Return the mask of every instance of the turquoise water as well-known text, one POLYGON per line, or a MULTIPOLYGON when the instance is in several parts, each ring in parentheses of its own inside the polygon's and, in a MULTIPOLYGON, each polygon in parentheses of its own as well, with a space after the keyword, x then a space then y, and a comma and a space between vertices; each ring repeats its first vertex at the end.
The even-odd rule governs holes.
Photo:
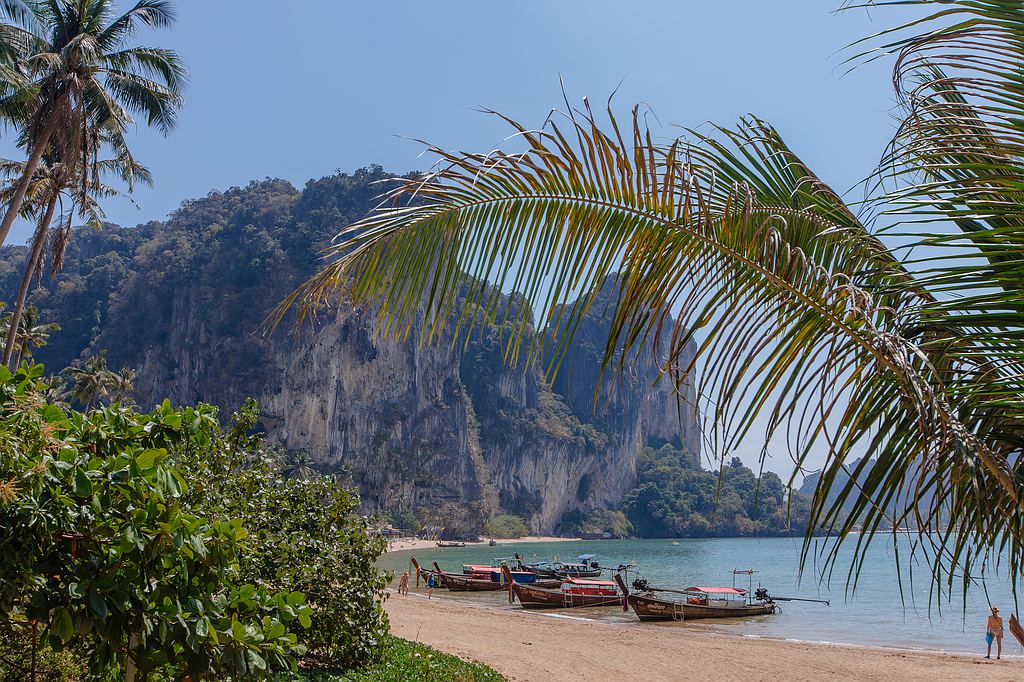
MULTIPOLYGON (((929 599, 929 574, 927 566, 914 567, 912 584, 909 568, 905 568, 902 603, 891 539, 876 538, 861 574, 855 593, 847 593, 845 571, 850 563, 840 562, 830 586, 822 584, 813 565, 799 578, 799 554, 802 540, 775 538, 586 541, 545 543, 501 543, 496 547, 477 545, 464 548, 393 552, 381 558, 381 566, 400 572, 408 567, 411 554, 424 566, 435 560, 446 570, 461 571, 461 563, 489 563, 493 558, 511 556, 514 550, 531 559, 573 558, 582 553, 594 553, 602 565, 613 566, 635 560, 639 571, 655 585, 675 588, 696 585, 732 585, 732 569, 755 569, 754 586, 761 583, 774 595, 832 600, 831 606, 800 602, 782 603, 781 613, 759 618, 653 625, 659 627, 710 629, 745 636, 960 652, 984 653, 985 623, 989 608, 985 592, 1000 609, 1005 621, 1014 610, 1009 582, 1003 577, 990 577, 969 591, 965 609, 958 593, 939 609, 929 599)), ((434 595, 508 608, 506 593, 451 593, 441 590, 434 595)), ((573 616, 619 621, 635 620, 633 614, 604 608, 570 610, 573 616)), ((1004 655, 1021 656, 1021 648, 1008 632, 1004 640, 1004 655)), ((737 587, 747 588, 747 577, 737 576, 737 587)), ((900 561, 905 567, 909 559, 904 554, 900 561)))

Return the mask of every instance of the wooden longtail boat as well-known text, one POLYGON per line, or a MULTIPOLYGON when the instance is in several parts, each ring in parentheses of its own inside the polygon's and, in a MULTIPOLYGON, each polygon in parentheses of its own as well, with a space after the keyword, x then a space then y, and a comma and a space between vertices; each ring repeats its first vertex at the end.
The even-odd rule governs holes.
POLYGON ((433 562, 433 566, 447 588, 451 591, 494 591, 507 589, 508 585, 500 582, 492 581, 489 577, 485 578, 480 578, 463 574, 446 573, 439 566, 437 562, 433 562))
POLYGON ((462 548, 466 547, 466 542, 447 542, 438 540, 435 545, 440 548, 462 548))
POLYGON ((415 569, 416 587, 419 587, 419 583, 421 575, 428 582, 432 576, 436 582, 438 587, 444 587, 443 575, 431 570, 422 568, 414 557, 410 557, 410 561, 415 569))
POLYGON ((613 582, 584 580, 572 578, 558 581, 561 589, 554 589, 518 583, 506 567, 502 567, 510 586, 510 604, 513 598, 518 599, 523 608, 567 608, 611 606, 620 606, 624 597, 617 591, 613 582))
POLYGON ((544 578, 562 578, 566 577, 583 578, 600 577, 602 570, 596 562, 592 561, 594 554, 579 555, 576 562, 540 562, 532 564, 525 564, 520 556, 516 552, 515 557, 519 564, 520 569, 531 571, 544 578))
POLYGON ((625 604, 632 608, 641 621, 672 620, 689 620, 713 618, 727 618, 766 615, 775 613, 777 606, 773 601, 747 601, 747 590, 727 587, 691 587, 681 591, 659 590, 650 590, 631 593, 625 583, 621 574, 616 574, 615 579, 619 586, 627 596, 622 609, 627 610, 625 604), (668 592, 680 595, 684 599, 669 599, 659 595, 668 592))

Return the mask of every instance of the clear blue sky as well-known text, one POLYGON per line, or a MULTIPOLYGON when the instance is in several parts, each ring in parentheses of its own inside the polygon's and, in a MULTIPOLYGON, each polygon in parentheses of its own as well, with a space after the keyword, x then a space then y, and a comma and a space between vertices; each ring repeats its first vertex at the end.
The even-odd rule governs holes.
MULTIPOLYGON (((108 218, 124 226, 164 217, 186 199, 268 176, 285 178, 301 186, 307 179, 376 163, 398 172, 424 167, 420 145, 405 138, 422 138, 441 146, 485 150, 500 142, 506 131, 492 119, 473 110, 481 105, 509 113, 529 124, 540 124, 551 107, 561 106, 560 75, 571 95, 601 102, 622 82, 617 101, 625 113, 635 101, 647 103, 665 126, 732 121, 744 112, 756 113, 777 125, 802 156, 839 190, 851 186, 874 165, 892 128, 888 65, 863 69, 843 77, 838 49, 894 21, 893 11, 833 13, 840 0, 718 0, 556 0, 503 3, 462 0, 369 3, 310 0, 284 3, 265 0, 177 0, 179 20, 175 29, 139 35, 138 42, 177 48, 192 74, 178 128, 168 139, 141 126, 131 140, 140 159, 154 170, 156 186, 136 192, 137 208, 125 200, 107 203, 108 218)), ((25 242, 30 226, 18 225, 12 241, 25 242)))
MULTIPOLYGON (((840 192, 851 187, 873 168, 893 130, 889 61, 844 74, 842 47, 894 23, 900 18, 893 10, 834 12, 841 0, 617 0, 529 0, 512 3, 463 0, 380 2, 229 0, 178 0, 179 22, 175 29, 139 35, 139 42, 177 48, 192 74, 178 128, 168 139, 141 126, 132 138, 138 157, 154 171, 156 187, 136 192, 137 208, 125 200, 107 204, 108 219, 126 226, 164 217, 184 200, 267 176, 285 178, 300 186, 309 178, 377 163, 398 173, 425 166, 421 145, 404 138, 421 138, 444 147, 481 151, 499 144, 507 131, 496 120, 473 110, 481 106, 501 110, 530 125, 539 125, 552 107, 561 107, 560 76, 572 97, 602 102, 622 82, 616 100, 624 113, 637 101, 648 105, 664 125, 696 126, 708 120, 729 124, 744 113, 755 113, 776 125, 798 153, 840 192)), ((784 474, 792 468, 782 453, 768 467, 784 474)), ((753 444, 739 455, 753 465, 759 449, 753 444)), ((25 241, 30 228, 18 225, 12 241, 25 241)))

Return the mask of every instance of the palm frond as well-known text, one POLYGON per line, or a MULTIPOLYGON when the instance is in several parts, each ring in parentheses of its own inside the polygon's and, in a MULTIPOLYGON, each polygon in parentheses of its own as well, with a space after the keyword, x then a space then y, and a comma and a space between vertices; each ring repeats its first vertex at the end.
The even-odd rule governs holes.
MULTIPOLYGON (((866 484, 847 484, 834 504, 816 495, 812 523, 847 534, 856 522, 871 530, 914 522, 939 584, 1002 552, 1016 576, 1024 553, 1020 477, 1011 464, 1012 444, 1002 439, 1003 431, 1018 433, 1019 411, 996 404, 1016 391, 1012 370, 1021 339, 1003 334, 997 343, 1012 349, 1004 363, 976 356, 983 346, 936 333, 952 314, 785 145, 773 129, 751 117, 735 128, 658 145, 636 109, 626 137, 610 109, 604 126, 586 104, 534 131, 506 118, 524 149, 476 154, 430 149, 439 161, 435 170, 413 180, 398 180, 378 210, 340 233, 322 271, 281 305, 277 319, 295 302, 299 321, 340 296, 375 306, 383 332, 406 337, 415 318, 427 316, 430 341, 449 324, 465 335, 484 317, 494 319, 499 312, 489 284, 521 293, 529 304, 503 312, 513 331, 506 340, 507 360, 535 361, 545 343, 532 324, 550 338, 553 371, 605 276, 620 273, 604 360, 607 367, 669 335, 667 356, 658 358, 668 380, 681 382, 700 366, 698 394, 708 396, 707 422, 722 426, 723 438, 714 443, 723 456, 752 432, 755 414, 771 414, 765 442, 782 429, 790 434, 797 466, 822 447, 830 453, 821 486, 833 489, 851 451, 865 450, 872 465, 866 484), (979 371, 994 388, 988 398, 975 388, 979 371), (933 531, 948 528, 955 541, 935 543, 933 531), (849 499, 858 512, 848 520, 840 510, 849 499), (698 343, 695 359, 685 359, 692 341, 698 343)), ((858 557, 872 540, 870 533, 857 541, 858 557)), ((839 542, 826 555, 835 561, 839 542)))

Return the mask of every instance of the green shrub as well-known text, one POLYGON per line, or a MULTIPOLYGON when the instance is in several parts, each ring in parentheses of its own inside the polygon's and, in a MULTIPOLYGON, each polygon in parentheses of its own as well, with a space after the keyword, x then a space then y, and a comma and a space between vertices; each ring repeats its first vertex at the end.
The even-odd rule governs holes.
POLYGON ((529 529, 525 520, 521 517, 509 514, 500 514, 494 516, 488 520, 485 526, 487 533, 491 536, 497 538, 518 538, 529 534, 529 529))
MULTIPOLYGON (((388 625, 380 602, 387 576, 374 566, 385 541, 368 536, 355 494, 331 477, 285 478, 278 454, 249 434, 257 414, 254 403, 248 402, 227 434, 221 430, 215 407, 173 408, 167 403, 147 414, 116 406, 83 414, 67 411, 42 399, 42 366, 23 366, 16 376, 0 367, 0 651, 35 651, 54 679, 76 679, 59 670, 90 671, 91 678, 123 677, 131 666, 150 679, 184 677, 247 678, 296 670, 299 656, 305 669, 365 665, 379 657, 388 625)), ((25 679, 21 665, 8 655, 0 666, 0 678, 25 679)))
POLYGON ((86 653, 93 668, 136 668, 142 673, 166 668, 180 675, 233 674, 293 669, 306 648, 298 643, 297 632, 309 624, 310 611, 300 593, 273 593, 264 586, 238 582, 238 556, 245 546, 246 532, 239 520, 197 517, 181 500, 187 487, 181 475, 165 463, 169 444, 188 442, 194 447, 208 447, 217 422, 210 408, 171 410, 169 406, 141 415, 120 407, 70 414, 42 399, 42 366, 23 366, 15 376, 0 366, 0 617, 13 628, 29 626, 40 634, 29 639, 30 647, 48 646, 55 651, 74 649, 86 653))
POLYGON ((296 590, 305 594, 312 608, 311 625, 301 637, 309 649, 308 664, 341 669, 370 662, 378 656, 389 626, 381 603, 388 576, 374 564, 386 547, 386 540, 368 535, 366 522, 358 513, 359 497, 332 477, 312 473, 304 479, 283 477, 280 466, 281 458, 257 437, 247 435, 259 417, 256 402, 249 400, 233 418, 234 424, 229 433, 217 436, 213 448, 186 448, 171 454, 177 466, 188 479, 197 482, 185 497, 187 505, 207 517, 240 519, 249 533, 248 550, 239 559, 241 579, 278 590, 296 590))

